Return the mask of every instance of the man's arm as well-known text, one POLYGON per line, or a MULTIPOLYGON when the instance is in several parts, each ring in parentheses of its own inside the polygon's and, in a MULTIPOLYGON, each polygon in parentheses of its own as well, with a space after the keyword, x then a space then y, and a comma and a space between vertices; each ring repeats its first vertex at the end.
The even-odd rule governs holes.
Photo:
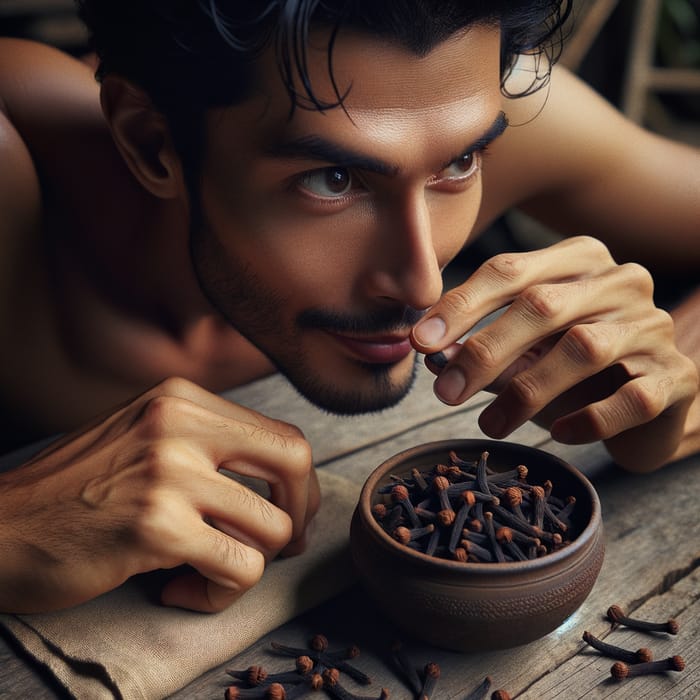
MULTIPOLYGON (((413 331, 414 346, 423 353, 444 350, 449 362, 445 370, 427 363, 437 375, 436 392, 446 403, 460 403, 484 387, 498 395, 480 416, 481 429, 494 438, 505 438, 527 418, 549 427, 555 439, 569 443, 603 440, 614 458, 630 471, 647 471, 699 449, 698 372, 700 351, 687 335, 688 322, 677 325, 654 303, 652 278, 639 262, 655 272, 693 273, 699 269, 698 222, 700 218, 700 153, 642 131, 566 71, 555 71, 550 89, 505 105, 511 128, 489 149, 484 162, 484 201, 477 232, 510 207, 519 207, 567 236, 586 234, 536 252, 495 256, 433 307, 413 331), (461 343, 455 342, 489 313, 507 306, 507 311, 461 343)), ((686 319, 699 316, 698 300, 695 296, 674 313, 686 319)))
POLYGON ((652 271, 678 273, 700 269, 700 150, 655 135, 634 124, 590 88, 566 70, 554 68, 550 88, 521 99, 507 100, 505 107, 511 126, 503 137, 491 147, 484 166, 484 206, 479 224, 481 228, 508 208, 517 207, 565 235, 592 235, 604 241, 618 262, 637 261, 652 271))
MULTIPOLYGON (((481 228, 512 205, 564 235, 590 234, 604 241, 618 262, 639 261, 655 275, 691 277, 700 271, 700 149, 664 138, 639 127, 566 69, 554 68, 551 87, 524 99, 507 100, 507 113, 512 127, 493 147, 484 169, 484 206, 479 224, 481 228)), ((670 311, 675 323, 677 347, 700 368, 700 290, 670 311)), ((675 458, 700 450, 700 396, 689 412, 685 434, 675 458)))
MULTIPOLYGON (((223 609, 256 583, 266 562, 282 550, 292 555, 304 547, 306 526, 318 508, 320 493, 309 446, 298 429, 229 402, 185 380, 169 379, 49 446, 26 463, 0 476, 0 612, 38 612, 74 605, 106 592, 135 573, 188 564, 195 570, 178 571, 161 592, 164 604, 209 611, 223 609), (223 469, 270 484, 270 498, 266 500, 218 471, 223 469)), ((72 402, 52 387, 42 329, 54 327, 50 254, 43 233, 41 186, 53 176, 46 153, 59 162, 71 157, 71 142, 56 137, 57 129, 42 129, 42 121, 69 128, 89 124, 83 67, 54 50, 26 42, 0 41, 0 338, 0 408, 35 423, 44 402, 72 402)), ((86 138, 87 129, 77 127, 78 138, 86 138)))

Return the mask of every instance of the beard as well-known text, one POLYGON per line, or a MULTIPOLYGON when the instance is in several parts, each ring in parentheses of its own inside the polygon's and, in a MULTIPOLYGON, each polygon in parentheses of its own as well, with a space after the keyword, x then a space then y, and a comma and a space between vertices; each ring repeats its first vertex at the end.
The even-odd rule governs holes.
POLYGON ((396 405, 408 394, 415 381, 418 363, 416 354, 412 353, 399 363, 384 364, 363 362, 341 355, 328 339, 327 332, 378 334, 406 330, 414 325, 424 312, 400 305, 359 314, 318 308, 306 308, 290 319, 284 310, 292 308, 291 298, 265 283, 250 264, 233 261, 204 218, 200 217, 200 225, 191 229, 190 249, 193 268, 202 291, 213 307, 242 335, 267 357, 304 398, 323 410, 341 416, 380 411, 396 405))

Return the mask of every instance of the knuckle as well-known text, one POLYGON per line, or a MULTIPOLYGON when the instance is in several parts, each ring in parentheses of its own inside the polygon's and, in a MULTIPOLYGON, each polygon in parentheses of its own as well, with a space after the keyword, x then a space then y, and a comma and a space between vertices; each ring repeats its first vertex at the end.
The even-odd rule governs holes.
POLYGON ((695 395, 700 387, 700 371, 695 363, 689 358, 684 355, 681 355, 681 363, 683 368, 681 371, 682 376, 686 377, 689 384, 694 390, 693 392, 695 395))
POLYGON ((526 371, 516 375, 511 379, 510 386, 510 391, 517 402, 526 409, 537 409, 540 405, 540 390, 532 375, 526 371))
POLYGON ((623 388, 624 393, 627 401, 630 405, 632 414, 643 422, 647 422, 658 416, 663 410, 665 406, 665 383, 663 380, 655 383, 645 382, 628 382, 623 388))
POLYGON ((495 370, 498 365, 497 345, 493 339, 484 331, 483 331, 472 336, 465 341, 463 345, 462 354, 468 360, 464 363, 469 370, 469 365, 474 365, 489 372, 495 370))
POLYGON ((593 324, 581 324, 572 327, 566 331, 562 340, 563 346, 567 355, 576 364, 580 366, 590 366, 601 368, 610 364, 612 353, 612 348, 610 340, 606 334, 602 332, 600 328, 594 328, 593 324))
POLYGON ((592 236, 584 235, 572 237, 571 241, 577 245, 581 245, 586 249, 587 255, 593 259, 603 263, 610 263, 614 262, 611 254, 607 246, 599 239, 592 236))
POLYGON ((653 311, 653 320, 657 328, 669 339, 673 342, 675 342, 675 323, 671 314, 667 311, 656 306, 653 311))
POLYGON ((306 438, 304 432, 297 426, 293 424, 277 420, 278 432, 293 441, 297 440, 306 442, 306 438))
POLYGON ((473 303, 473 294, 463 285, 454 288, 445 293, 441 299, 440 304, 446 316, 455 316, 461 314, 464 309, 469 309, 473 303))
POLYGON ((543 284, 530 287, 522 292, 519 296, 517 302, 518 307, 528 315, 536 319, 544 319, 545 321, 552 322, 561 315, 565 302, 561 291, 557 285, 547 285, 543 284))
POLYGON ((306 477, 311 471, 313 463, 313 458, 311 445, 303 436, 299 437, 283 436, 282 440, 288 467, 288 471, 295 477, 306 477))
POLYGON ((185 397, 191 395, 193 389, 196 385, 191 381, 181 377, 173 376, 164 379, 154 387, 152 393, 157 396, 162 396, 185 397))
POLYGON ((509 285, 522 276, 526 270, 527 262, 522 254, 512 253, 501 253, 492 257, 484 264, 484 268, 491 277, 502 283, 509 285))
POLYGON ((165 442, 160 440, 156 442, 152 442, 144 446, 141 455, 141 472, 149 482, 158 482, 170 460, 170 450, 165 442))
POLYGON ((592 441, 605 439, 618 432, 611 427, 613 423, 613 414, 609 411, 605 411, 597 407, 588 407, 584 412, 583 417, 586 423, 588 438, 592 441))
POLYGON ((629 278, 630 282, 634 284, 637 289, 646 296, 652 296, 654 289, 654 280, 649 270, 640 264, 635 262, 628 262, 620 265, 620 270, 629 278))
POLYGON ((182 414, 184 408, 187 404, 181 399, 169 394, 155 395, 147 400, 140 412, 136 420, 139 429, 144 436, 155 438, 166 435, 182 414))

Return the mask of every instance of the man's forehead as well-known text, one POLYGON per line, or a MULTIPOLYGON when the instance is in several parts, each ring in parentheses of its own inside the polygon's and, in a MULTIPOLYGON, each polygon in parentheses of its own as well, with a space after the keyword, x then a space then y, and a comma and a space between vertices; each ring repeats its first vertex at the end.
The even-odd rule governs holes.
MULTIPOLYGON (((458 155, 459 150, 488 129, 502 109, 500 82, 500 34, 498 28, 476 25, 436 45, 426 56, 418 56, 406 49, 374 37, 352 33, 340 34, 333 50, 332 72, 338 92, 345 95, 342 106, 320 111, 303 101, 293 109, 274 56, 269 54, 261 60, 260 89, 252 101, 226 110, 235 124, 247 134, 249 146, 269 153, 280 144, 316 136, 369 153, 378 149, 387 161, 392 148, 403 149, 407 143, 416 142, 416 153, 436 148, 435 158, 458 155)), ((332 103, 339 100, 329 74, 328 56, 321 38, 315 36, 309 52, 309 77, 315 93, 321 99, 332 103)), ((398 153, 389 158, 391 162, 401 162, 398 153)))
MULTIPOLYGON (((309 43, 305 76, 315 95, 323 102, 333 104, 342 96, 345 110, 431 110, 441 105, 464 100, 469 96, 500 88, 500 30, 496 27, 478 24, 459 32, 433 47, 426 55, 420 56, 402 46, 382 38, 351 31, 342 32, 335 38, 330 57, 328 51, 329 37, 320 32, 313 35, 309 43)), ((261 64, 261 93, 274 103, 283 98, 289 108, 289 96, 274 55, 270 51, 261 64)), ((305 104, 306 93, 300 75, 294 75, 295 90, 305 104)))

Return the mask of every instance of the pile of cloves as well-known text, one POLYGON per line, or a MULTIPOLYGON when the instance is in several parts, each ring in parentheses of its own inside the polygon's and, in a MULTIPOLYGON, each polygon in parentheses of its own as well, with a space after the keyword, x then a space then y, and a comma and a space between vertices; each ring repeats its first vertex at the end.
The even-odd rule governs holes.
MULTIPOLYGON (((271 641, 271 652, 295 659, 295 669, 276 673, 269 673, 261 665, 253 665, 241 670, 228 669, 226 673, 235 680, 225 690, 224 700, 291 700, 305 697, 315 691, 321 691, 335 700, 388 700, 390 693, 387 688, 382 688, 378 695, 358 695, 343 685, 340 680, 343 674, 353 679, 357 684, 368 686, 372 683, 369 676, 348 661, 361 655, 358 646, 330 651, 327 638, 321 634, 317 634, 310 640, 308 648, 294 647, 271 641)), ((432 662, 425 663, 421 672, 410 660, 401 643, 397 641, 391 647, 390 656, 397 674, 412 689, 415 700, 436 700, 438 682, 442 674, 439 664, 432 662)), ((492 679, 488 676, 469 693, 464 700, 485 700, 491 688, 492 679)), ((510 694, 502 688, 491 692, 490 700, 510 700, 510 694)))
POLYGON ((343 673, 361 685, 371 685, 371 679, 348 661, 359 656, 359 649, 355 646, 339 650, 329 650, 327 637, 317 633, 311 640, 307 649, 294 647, 275 642, 271 643, 271 649, 279 655, 295 658, 295 669, 278 673, 268 673, 262 666, 254 665, 242 670, 227 670, 227 674, 236 680, 225 690, 225 700, 291 700, 305 697, 310 691, 323 691, 334 700, 387 700, 390 692, 383 687, 378 696, 361 696, 353 693, 343 686, 340 680, 343 673))
POLYGON ((549 479, 541 485, 528 484, 528 469, 524 464, 505 472, 494 471, 487 464, 489 452, 484 451, 478 460, 472 462, 461 459, 454 451, 449 451, 449 464, 437 464, 425 472, 414 468, 408 477, 390 475, 391 482, 379 488, 380 500, 372 506, 373 515, 384 530, 399 543, 428 555, 466 562, 503 562, 536 559, 568 544, 572 537, 572 518, 576 501, 575 496, 559 497, 553 493, 553 484, 549 479))
MULTIPOLYGON (((583 641, 590 646, 609 658, 616 659, 610 670, 611 677, 619 681, 632 677, 672 671, 682 672, 685 667, 685 660, 679 655, 675 655, 659 660, 653 660, 653 655, 650 649, 643 647, 636 650, 629 650, 601 640, 586 630, 583 634, 583 641)), ((613 605, 608 608, 606 615, 611 624, 611 631, 621 626, 640 631, 676 635, 680 629, 676 620, 670 619, 661 622, 638 619, 625 615, 620 605, 613 605)))

